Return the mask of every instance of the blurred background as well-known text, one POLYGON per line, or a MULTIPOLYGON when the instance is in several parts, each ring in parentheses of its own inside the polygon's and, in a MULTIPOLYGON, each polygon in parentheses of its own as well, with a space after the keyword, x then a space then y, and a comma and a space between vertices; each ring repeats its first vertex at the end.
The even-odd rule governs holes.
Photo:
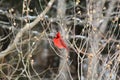
POLYGON ((0 80, 120 80, 120 0, 0 0, 0 80), (56 36, 56 32, 60 32, 62 38, 66 44, 69 49, 68 51, 65 49, 60 49, 54 45, 53 40, 56 36))

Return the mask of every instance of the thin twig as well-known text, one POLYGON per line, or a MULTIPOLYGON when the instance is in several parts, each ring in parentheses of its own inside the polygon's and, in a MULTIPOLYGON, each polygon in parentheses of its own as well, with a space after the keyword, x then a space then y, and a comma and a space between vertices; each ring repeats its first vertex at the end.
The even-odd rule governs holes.
POLYGON ((48 5, 42 13, 38 15, 36 19, 32 22, 31 23, 27 23, 17 34, 12 44, 8 46, 8 47, 4 52, 3 50, 0 54, 0 58, 2 58, 10 53, 8 53, 8 52, 13 49, 15 45, 20 41, 18 40, 22 37, 23 33, 24 33, 30 29, 31 29, 43 18, 41 17, 45 17, 44 16, 50 9, 55 0, 51 0, 48 4, 48 5))

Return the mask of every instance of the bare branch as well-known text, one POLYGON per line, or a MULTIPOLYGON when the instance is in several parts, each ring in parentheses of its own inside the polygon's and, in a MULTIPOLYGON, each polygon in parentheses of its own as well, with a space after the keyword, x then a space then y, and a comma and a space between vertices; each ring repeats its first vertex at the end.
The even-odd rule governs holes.
POLYGON ((0 58, 2 58, 7 55, 8 55, 10 50, 12 50, 19 41, 20 38, 22 37, 23 33, 32 28, 42 19, 49 10, 54 2, 56 0, 51 0, 48 4, 48 5, 42 13, 38 15, 36 19, 32 22, 31 23, 27 23, 17 34, 12 44, 8 46, 8 48, 4 51, 0 52, 0 58))

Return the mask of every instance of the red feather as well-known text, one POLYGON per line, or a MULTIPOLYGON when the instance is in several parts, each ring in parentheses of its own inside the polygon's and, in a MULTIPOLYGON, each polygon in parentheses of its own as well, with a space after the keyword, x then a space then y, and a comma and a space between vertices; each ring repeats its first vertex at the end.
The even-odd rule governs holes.
POLYGON ((57 36, 53 39, 54 45, 61 49, 62 49, 66 48, 64 49, 68 50, 68 47, 67 46, 61 37, 61 35, 59 31, 56 35, 57 36))

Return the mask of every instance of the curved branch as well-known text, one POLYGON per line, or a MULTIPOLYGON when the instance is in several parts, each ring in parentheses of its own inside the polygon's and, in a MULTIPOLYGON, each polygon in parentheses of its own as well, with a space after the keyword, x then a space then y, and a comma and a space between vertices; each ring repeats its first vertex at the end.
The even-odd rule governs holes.
POLYGON ((42 13, 38 15, 36 19, 32 22, 31 23, 27 23, 17 34, 12 44, 8 46, 8 48, 4 51, 0 52, 0 58, 2 58, 9 54, 9 51, 13 49, 14 49, 15 45, 17 44, 19 40, 22 36, 24 32, 28 31, 28 30, 33 28, 44 16, 50 9, 55 0, 51 0, 48 4, 48 5, 42 13))

